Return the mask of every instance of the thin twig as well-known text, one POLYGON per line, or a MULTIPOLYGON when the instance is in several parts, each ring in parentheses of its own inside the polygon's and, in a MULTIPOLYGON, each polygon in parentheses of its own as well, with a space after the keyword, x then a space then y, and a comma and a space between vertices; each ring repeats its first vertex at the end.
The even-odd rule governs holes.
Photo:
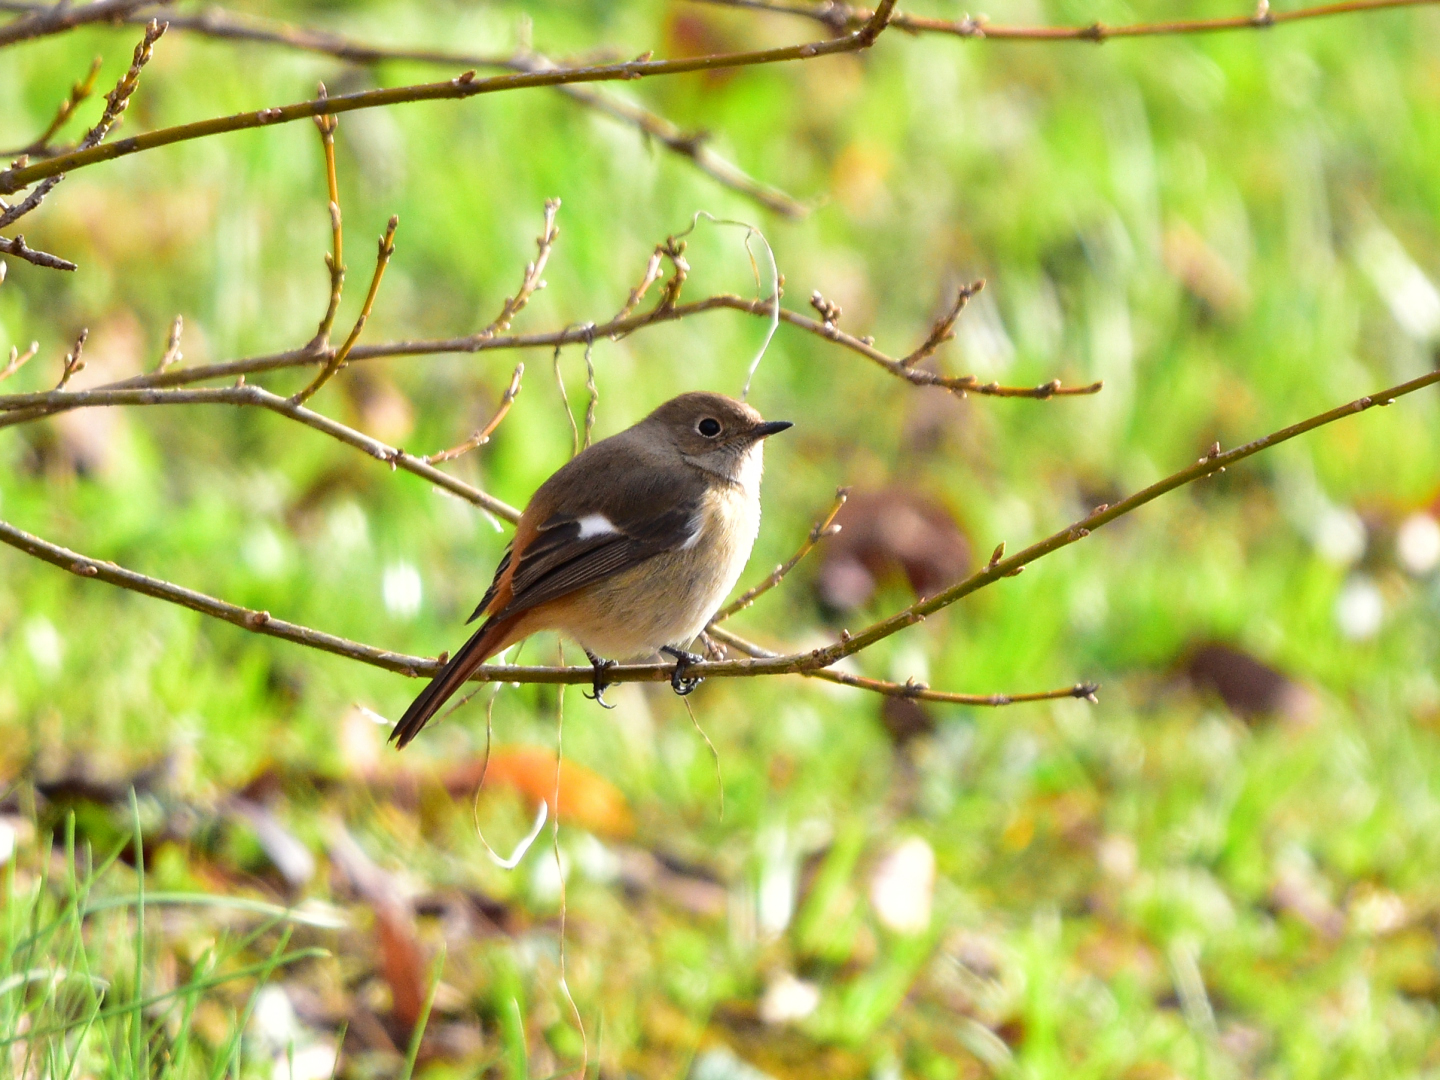
POLYGON ((796 553, 763 580, 717 612, 708 625, 706 630, 712 630, 721 622, 752 605, 757 598, 777 586, 783 579, 823 538, 837 534, 841 528, 833 521, 848 499, 849 487, 841 487, 836 490, 834 502, 826 516, 814 525, 796 553))
MULTIPOLYGON (((1083 26, 999 26, 990 24, 985 16, 971 16, 955 21, 896 12, 890 18, 891 27, 911 34, 934 33, 966 38, 1041 42, 1070 40, 1101 43, 1109 39, 1209 33, 1234 30, 1261 29, 1292 22, 1340 15, 1434 4, 1438 0, 1348 0, 1285 12, 1272 12, 1266 0, 1261 0, 1253 14, 1218 18, 1130 24, 1108 26, 1098 22, 1083 26)), ((699 0, 713 4, 808 17, 838 33, 863 24, 874 15, 870 10, 829 0, 813 4, 795 0, 699 0)))
POLYGON ((580 453, 580 432, 574 417, 560 364, 562 349, 562 345, 556 344, 552 360, 553 372, 564 411, 572 431, 572 458, 580 453))
MULTIPOLYGON (((120 120, 128 107, 129 101, 138 86, 140 74, 153 54, 153 46, 165 32, 165 24, 150 20, 141 41, 135 48, 131 65, 106 98, 106 106, 99 121, 82 139, 73 153, 85 153, 97 147, 120 120)), ((52 189, 64 179, 64 170, 57 170, 44 178, 22 201, 0 214, 0 228, 7 227, 37 208, 52 189)), ((38 265, 56 269, 75 270, 75 264, 52 255, 26 249, 21 235, 10 241, 0 240, 0 247, 8 242, 12 254, 38 265)), ((22 165, 28 158, 17 158, 17 165, 22 165)))
POLYGON ((55 389, 59 391, 65 388, 73 376, 84 369, 83 350, 87 340, 89 332, 88 328, 83 328, 77 336, 74 346, 64 357, 61 377, 55 389))
POLYGON ((98 0, 78 5, 60 0, 25 17, 15 20, 0 28, 0 46, 66 32, 78 26, 96 22, 120 22, 137 9, 168 4, 171 0, 98 0))
MULTIPOLYGON (((925 341, 914 351, 899 361, 903 369, 910 369, 929 357, 944 343, 954 338, 956 322, 970 299, 984 288, 985 280, 979 279, 958 289, 956 300, 948 312, 935 322, 925 341)), ((824 318, 825 323, 833 327, 838 320, 838 308, 834 318, 824 318)))
MULTIPOLYGON (((343 230, 335 156, 334 136, 339 120, 332 116, 316 116, 314 121, 320 134, 326 170, 329 213, 332 231, 332 251, 326 254, 324 259, 330 278, 330 289, 327 309, 308 348, 316 352, 329 347, 330 334, 340 303, 346 271, 343 258, 343 230)), ((323 82, 318 85, 318 96, 323 99, 329 95, 323 82)))
MULTIPOLYGON (((670 306, 667 302, 671 283, 667 282, 667 295, 652 311, 628 316, 597 326, 587 324, 544 333, 397 342, 370 346, 356 346, 348 356, 350 362, 399 357, 531 348, 553 348, 603 337, 617 338, 659 323, 676 321, 705 312, 727 308, 770 320, 774 304, 722 293, 690 304, 670 306)), ((944 377, 925 370, 907 371, 898 360, 878 351, 868 339, 860 339, 782 307, 781 321, 854 351, 909 382, 988 396, 1040 399, 1091 394, 1102 388, 1102 382, 1068 388, 1056 380, 1032 388, 979 383, 973 376, 944 377)), ((121 380, 98 389, 142 389, 175 387, 216 379, 226 379, 329 362, 334 353, 301 349, 121 380)), ((44 404, 32 399, 0 395, 0 428, 29 422, 69 406, 44 404)), ((677 255, 676 276, 682 278, 688 267, 677 255)))
POLYGON ((588 448, 592 443, 593 432, 597 417, 599 396, 592 354, 594 342, 592 338, 586 342, 583 356, 586 372, 586 385, 588 400, 584 421, 584 428, 582 449, 588 448))
MULTIPOLYGON (((1013 694, 969 694, 932 690, 928 685, 912 679, 901 683, 858 676, 831 668, 803 672, 804 676, 869 691, 887 696, 942 703, 989 707, 1001 707, 1013 704, 1069 698, 1081 698, 1095 702, 1099 685, 1092 683, 1083 683, 1048 691, 1013 694)), ((764 648, 728 630, 711 625, 707 632, 746 655, 755 658, 772 658, 784 655, 764 648)))
POLYGON ((599 82, 620 81, 811 59, 868 49, 886 24, 895 0, 882 0, 873 18, 854 32, 823 41, 770 49, 661 60, 641 58, 623 62, 476 78, 470 71, 446 81, 360 91, 326 99, 315 99, 164 128, 24 166, 15 166, 0 172, 0 195, 12 193, 44 178, 165 145, 318 116, 420 101, 464 99, 480 95, 534 87, 599 82))
MULTIPOLYGON (((525 72, 551 70, 557 66, 544 56, 527 51, 505 56, 464 54, 425 49, 387 47, 354 41, 336 34, 209 7, 193 15, 169 15, 170 30, 193 32, 217 38, 274 44, 327 55, 356 64, 371 65, 392 61, 430 64, 456 70, 487 68, 525 72)), ((561 85, 554 89, 579 104, 638 129, 646 138, 691 161, 695 167, 717 182, 791 219, 807 216, 809 208, 789 194, 752 177, 710 148, 706 132, 689 132, 630 99, 583 86, 561 85)), ((0 10, 39 11, 49 7, 35 0, 0 0, 0 10)), ((124 19, 129 24, 144 20, 133 13, 124 19)))
MULTIPOLYGON (((1197 462, 1111 506, 1097 508, 1087 518, 1003 560, 999 550, 985 568, 933 597, 925 598, 853 635, 843 632, 839 643, 802 653, 700 662, 690 665, 687 673, 704 679, 817 673, 983 588, 1023 570, 1026 565, 1085 538, 1097 529, 1176 489, 1307 432, 1440 383, 1440 369, 1332 409, 1228 451, 1213 450, 1197 462)), ((271 618, 268 613, 249 610, 159 580, 86 557, 0 522, 0 541, 68 571, 180 604, 257 632, 266 633, 394 671, 419 676, 432 676, 441 666, 439 661, 393 653, 271 618)), ((594 680, 593 668, 487 665, 476 670, 474 681, 587 684, 594 680)), ((609 682, 668 681, 676 670, 674 664, 622 664, 605 671, 609 682)), ((188 390, 162 394, 152 391, 138 392, 173 403, 223 391, 188 390)), ((118 392, 84 392, 55 394, 89 398, 90 405, 127 403, 107 399, 118 392)), ((870 682, 832 671, 818 677, 885 692, 870 682)), ((1031 699, 1022 694, 975 699, 972 704, 1001 704, 1031 699)), ((928 700, 936 693, 912 684, 903 694, 928 700)), ((286 399, 277 398, 276 412, 296 409, 286 399)), ((1081 695, 1084 684, 1049 695, 1081 695)), ((727 641, 737 640, 726 630, 714 632, 727 641)), ((412 457, 413 466, 430 468, 412 457)), ((254 393, 258 388, 245 387, 236 389, 254 393)))
POLYGON ((29 348, 22 354, 16 346, 11 347, 9 360, 4 369, 0 371, 0 381, 7 379, 16 373, 20 368, 37 354, 39 349, 39 342, 32 342, 29 348))
POLYGON ((49 253, 31 248, 26 245, 23 235, 17 235, 10 238, 0 237, 0 253, 8 254, 38 266, 53 269, 72 271, 77 270, 77 264, 49 253))
POLYGON ((453 448, 419 459, 428 464, 434 464, 455 459, 487 443, 495 431, 508 414, 520 390, 524 367, 522 362, 515 367, 510 384, 503 395, 497 410, 487 424, 473 433, 468 439, 453 448))
POLYGON ((514 318, 528 303, 534 292, 545 287, 543 272, 559 232, 555 219, 561 203, 558 198, 547 199, 544 205, 544 222, 541 235, 537 239, 537 258, 527 265, 520 288, 514 297, 508 297, 503 304, 501 312, 491 324, 477 336, 483 339, 492 337, 509 329, 514 318))
POLYGON ((166 349, 158 365, 155 370, 155 374, 162 374, 169 369, 183 360, 183 354, 180 349, 184 323, 183 316, 178 314, 173 321, 169 332, 166 349))
POLYGON ((311 384, 292 397, 293 404, 302 405, 324 386, 344 365, 370 316, 385 270, 394 251, 394 237, 398 224, 398 216, 393 214, 388 223, 386 233, 379 239, 376 266, 362 309, 350 333, 341 347, 330 358, 321 372, 311 384))
POLYGON ((0 413, 7 408, 6 403, 25 398, 44 406, 60 404, 62 409, 81 407, 220 404, 263 408, 293 420, 347 444, 392 467, 410 472, 498 517, 513 523, 519 519, 520 511, 484 492, 433 467, 424 460, 392 447, 261 387, 249 385, 223 388, 157 390, 153 389, 98 389, 77 391, 53 391, 27 395, 0 396, 0 413))
POLYGON ((90 97, 104 59, 96 55, 85 78, 74 83, 68 95, 61 102, 54 117, 42 133, 26 146, 17 150, 0 152, 0 156, 11 157, 28 156, 42 156, 51 152, 50 142, 69 120, 78 106, 90 97))
POLYGON ((657 245, 648 262, 642 279, 630 292, 625 303, 612 321, 617 322, 627 319, 639 304, 652 284, 660 277, 662 260, 665 255, 665 245, 657 245))

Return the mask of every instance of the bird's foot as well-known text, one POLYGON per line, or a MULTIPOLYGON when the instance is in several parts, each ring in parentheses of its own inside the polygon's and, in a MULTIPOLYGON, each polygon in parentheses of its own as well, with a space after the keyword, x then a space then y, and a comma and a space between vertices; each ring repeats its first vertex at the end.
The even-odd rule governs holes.
POLYGON ((603 696, 605 690, 611 684, 605 680, 605 673, 608 669, 618 666, 617 661, 598 657, 587 649, 586 654, 593 667, 593 680, 592 685, 593 693, 584 693, 583 696, 594 701, 605 709, 612 709, 616 707, 606 702, 603 696))
POLYGON ((686 696, 693 692, 703 680, 698 677, 687 677, 687 672, 691 665, 703 662, 703 656, 665 645, 660 651, 676 659, 676 665, 670 680, 673 691, 680 696, 686 696))

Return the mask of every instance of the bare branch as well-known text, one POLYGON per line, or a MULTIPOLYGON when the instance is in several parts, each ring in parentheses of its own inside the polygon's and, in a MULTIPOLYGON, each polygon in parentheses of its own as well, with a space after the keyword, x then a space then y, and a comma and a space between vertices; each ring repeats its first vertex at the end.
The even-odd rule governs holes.
MULTIPOLYGON (((399 357, 531 348, 550 348, 591 341, 601 337, 618 338, 643 328, 725 308, 770 320, 774 303, 722 293, 687 305, 668 305, 668 298, 678 292, 675 280, 683 282, 688 266, 681 255, 662 246, 657 250, 675 260, 676 270, 660 303, 648 313, 624 316, 602 325, 583 324, 552 332, 485 337, 479 335, 423 341, 405 341, 353 348, 347 358, 351 362, 399 357)), ((924 370, 907 371, 898 360, 876 350, 868 339, 859 339, 782 307, 780 320, 862 355, 909 382, 988 396, 1042 399, 1096 393, 1103 383, 1067 388, 1057 380, 1035 387, 1015 387, 979 382, 973 376, 947 377, 924 370)), ((136 377, 112 383, 102 389, 166 388, 330 362, 334 354, 328 350, 317 354, 308 348, 136 377)), ((71 406, 43 404, 14 395, 0 398, 0 429, 34 420, 71 406)))
POLYGON ((665 245, 657 245, 648 262, 642 280, 632 288, 625 303, 612 322, 620 322, 628 318, 646 294, 648 290, 660 276, 662 260, 665 255, 665 245))
MULTIPOLYGON (((935 323, 926 339, 915 351, 903 358, 900 362, 901 368, 910 369, 933 354, 941 344, 954 338, 955 334, 954 327, 960 314, 968 303, 969 299, 984 288, 985 282, 982 278, 959 289, 956 299, 950 310, 935 323)), ((834 326, 835 319, 826 319, 827 324, 834 326)))
POLYGON ((20 353, 17 346, 11 346, 9 361, 4 369, 0 369, 0 381, 7 379, 16 373, 21 367, 38 353, 39 347, 39 342, 32 342, 30 346, 24 353, 20 353))
POLYGON ((84 369, 85 363, 82 357, 84 345, 88 339, 89 328, 82 328, 78 335, 71 351, 66 354, 63 360, 62 374, 55 390, 63 390, 74 375, 84 369))
MULTIPOLYGON (((1030 563, 1087 537, 1098 528, 1176 489, 1316 428, 1394 401, 1440 381, 1440 369, 1325 412, 1229 451, 1213 450, 1197 462, 1112 506, 1096 508, 1087 518, 1003 560, 1000 549, 983 570, 930 598, 925 598, 854 635, 843 631, 837 644, 803 653, 748 656, 743 659, 697 662, 687 667, 687 674, 701 679, 818 673, 1004 577, 1015 575, 1030 563)), ((391 670, 413 675, 433 675, 440 662, 386 651, 271 618, 268 613, 241 608, 150 577, 92 560, 0 522, 0 541, 84 577, 92 577, 203 612, 250 630, 275 636, 391 670)), ((83 398, 86 405, 218 401, 237 394, 257 395, 254 401, 236 400, 237 404, 258 404, 284 414, 307 413, 309 425, 325 431, 340 426, 253 386, 226 390, 57 392, 49 395, 17 395, 13 397, 83 398)), ((593 668, 489 665, 476 671, 474 681, 590 684, 593 668)), ((1095 689, 1089 683, 1038 695, 983 695, 973 699, 929 696, 940 693, 914 684, 899 684, 901 694, 928 700, 965 700, 971 704, 1000 704, 1058 696, 1090 696, 1095 689)), ((609 682, 667 681, 675 671, 672 664, 628 664, 606 669, 609 682)), ((832 671, 817 676, 885 694, 896 686, 832 671)), ((407 455, 409 471, 450 479, 407 455)), ((732 643, 744 641, 719 628, 714 633, 732 643)), ((508 519, 514 521, 519 515, 510 509, 508 519)))
POLYGON ((336 97, 310 100, 160 129, 31 164, 0 171, 0 194, 9 194, 44 178, 164 145, 317 116, 419 101, 463 99, 485 94, 543 86, 616 81, 778 63, 858 51, 871 46, 894 6, 894 0, 882 0, 874 16, 857 31, 829 40, 763 50, 661 60, 642 58, 624 62, 508 74, 478 80, 471 71, 441 82, 360 91, 336 97))
MULTIPOLYGON (((1106 26, 1098 22, 1083 27, 1039 27, 995 26, 983 16, 970 16, 956 21, 893 12, 888 25, 911 34, 934 33, 966 38, 1026 41, 1083 41, 1101 43, 1109 39, 1209 33, 1234 30, 1262 29, 1287 23, 1346 14, 1435 4, 1438 0, 1347 0, 1288 12, 1272 13, 1266 0, 1262 0, 1253 14, 1218 18, 1106 26)), ((801 16, 823 24, 838 33, 865 25, 874 18, 874 11, 829 0, 814 4, 798 0, 696 0, 713 4, 801 16)))
POLYGON ((758 584, 724 607, 710 621, 706 631, 712 630, 721 622, 752 605, 755 599, 777 586, 783 579, 823 538, 837 534, 841 528, 833 521, 848 499, 849 487, 841 487, 836 490, 834 503, 825 517, 814 525, 798 550, 788 561, 776 567, 774 571, 758 584))
POLYGON ((508 414, 521 388, 521 382, 524 371, 524 364, 520 363, 514 370, 510 384, 504 393, 497 411, 485 426, 477 430, 464 442, 447 450, 419 459, 428 464, 439 463, 455 459, 487 443, 495 431, 508 414))
POLYGON ((184 323, 183 316, 177 314, 172 323, 167 342, 166 349, 156 369, 154 374, 162 374, 171 367, 183 360, 183 354, 180 349, 184 323))
MULTIPOLYGON (((292 400, 295 405, 303 404, 328 382, 344 365, 370 316, 384 272, 394 251, 394 237, 398 224, 398 216, 392 215, 388 223, 386 233, 379 241, 376 266, 362 309, 350 333, 344 343, 330 358, 321 372, 311 384, 293 396, 292 400)), ((339 207, 332 201, 332 206, 337 212, 339 207)))
MULTIPOLYGON (((328 307, 308 348, 316 351, 329 347, 329 338, 341 299, 346 270, 343 259, 343 234, 341 209, 339 203, 338 182, 335 158, 334 135, 339 122, 334 116, 316 116, 314 121, 320 134, 325 162, 328 194, 328 207, 332 230, 332 252, 326 254, 325 263, 330 276, 330 289, 328 307)), ((318 96, 323 99, 328 96, 323 82, 318 85, 318 96)))
POLYGON ((115 22, 123 20, 137 9, 168 4, 171 0, 93 0, 89 3, 76 5, 64 0, 59 1, 25 17, 15 20, 0 28, 0 46, 65 32, 81 25, 98 22, 115 22))
MULTIPOLYGON (((803 672, 806 677, 853 687, 887 696, 942 703, 989 707, 1000 707, 1008 705, 1066 698, 1082 698, 1095 703, 1099 684, 1083 683, 1048 691, 1013 694, 999 694, 981 695, 932 690, 928 685, 912 679, 899 683, 853 675, 842 671, 828 668, 803 672)), ((774 658, 783 655, 764 648, 712 623, 706 632, 752 658, 774 658)))
POLYGON ((11 157, 28 156, 44 156, 51 153, 50 142, 69 120, 78 106, 90 97, 103 62, 102 57, 96 55, 85 78, 73 84, 70 92, 60 104, 55 115, 46 129, 29 144, 19 150, 0 152, 0 156, 11 157))
POLYGON ((546 200, 544 207, 544 222, 541 235, 537 239, 537 259, 527 265, 520 289, 514 297, 507 298, 500 313, 492 323, 477 336, 484 339, 509 329, 514 318, 528 303, 534 292, 546 286, 542 274, 559 233, 555 218, 561 203, 558 198, 546 200))
MULTIPOLYGON (((170 15, 170 30, 188 31, 218 38, 280 45, 326 55, 357 64, 373 65, 390 60, 438 65, 457 70, 488 68, 516 71, 551 71, 557 66, 546 57, 528 51, 506 56, 463 54, 423 49, 385 47, 359 42, 325 31, 289 25, 249 15, 242 16, 212 7, 193 15, 170 15)), ((810 209, 790 195, 752 177, 710 148, 706 132, 685 132, 674 123, 631 100, 583 86, 561 85, 554 89, 579 104, 630 125, 669 150, 690 160, 694 166, 717 182, 791 219, 806 217, 810 209)), ((34 0, 0 0, 0 8, 23 11, 42 11, 47 6, 34 0)), ((143 17, 132 14, 125 21, 131 23, 143 21, 143 17)))
MULTIPOLYGON (((121 118, 138 84, 140 73, 153 55, 153 44, 165 33, 165 25, 152 20, 148 24, 141 42, 136 46, 130 67, 107 97, 107 104, 98 123, 83 137, 74 153, 83 153, 96 147, 121 118)), ((46 176, 24 200, 0 214, 0 228, 7 227, 37 208, 47 195, 65 177, 62 169, 46 176)), ((11 245, 11 252, 36 264, 50 268, 74 270, 76 265, 54 256, 26 250, 22 237, 18 236, 11 241, 0 241, 11 245)), ((22 156, 15 164, 21 167, 28 159, 22 156)))
POLYGON ((159 390, 155 389, 99 389, 74 391, 61 390, 31 394, 0 396, 0 411, 39 406, 61 411, 83 407, 222 404, 265 408, 339 440, 394 468, 399 468, 425 479, 498 517, 513 523, 519 519, 520 511, 476 488, 432 467, 427 461, 387 445, 259 386, 239 385, 225 388, 159 390))
POLYGON ((0 237, 0 253, 9 254, 38 266, 53 269, 72 271, 77 270, 77 264, 57 256, 28 247, 22 234, 10 238, 0 237))

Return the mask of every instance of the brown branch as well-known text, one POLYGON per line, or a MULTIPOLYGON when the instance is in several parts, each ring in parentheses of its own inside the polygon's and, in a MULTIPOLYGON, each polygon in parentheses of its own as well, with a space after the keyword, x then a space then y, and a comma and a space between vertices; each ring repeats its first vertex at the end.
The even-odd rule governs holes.
MULTIPOLYGON (((153 54, 153 44, 165 33, 165 24, 151 20, 147 26, 141 42, 136 46, 130 67, 107 97, 107 104, 98 123, 83 137, 74 153, 87 153, 100 144, 126 111, 130 98, 138 86, 139 76, 153 54)), ((0 228, 7 227, 37 208, 52 189, 64 179, 64 171, 60 170, 48 175, 19 203, 0 214, 0 228)), ((27 249, 20 235, 9 241, 0 240, 0 247, 9 244, 8 250, 19 257, 48 268, 74 270, 76 265, 55 256, 27 249)), ((23 165, 28 159, 22 156, 15 165, 23 165)))
POLYGON ((60 390, 30 394, 0 396, 0 412, 37 406, 59 411, 85 407, 219 404, 260 407, 279 414, 361 450, 380 461, 418 476, 512 523, 519 520, 520 511, 476 488, 431 466, 427 461, 387 445, 259 386, 239 385, 227 388, 185 389, 121 389, 101 388, 77 391, 60 390))
POLYGON ((545 200, 544 209, 544 222, 541 235, 537 239, 537 258, 527 265, 520 288, 514 297, 508 297, 503 304, 501 312, 491 324, 477 336, 484 339, 509 329, 514 318, 528 303, 534 292, 546 286, 542 274, 559 233, 555 218, 561 203, 558 198, 545 200))
MULTIPOLYGON (((1262 29, 1282 24, 1338 15, 1435 4, 1438 0, 1348 0, 1285 12, 1271 12, 1268 0, 1260 0, 1253 15, 1108 26, 1098 22, 1080 27, 1051 26, 1031 27, 991 25, 985 16, 970 16, 956 21, 893 12, 888 25, 911 34, 934 33, 966 38, 1025 41, 1083 41, 1100 43, 1110 39, 1208 33, 1249 29, 1262 29)), ((713 4, 801 16, 816 21, 839 33, 865 24, 874 14, 870 10, 829 0, 816 4, 786 0, 696 0, 713 4)))
POLYGON ((11 347, 9 360, 4 369, 0 369, 0 381, 7 379, 16 373, 20 368, 37 354, 39 349, 39 342, 32 342, 29 348, 22 354, 16 346, 11 347))
MULTIPOLYGON (((625 316, 600 325, 586 324, 544 333, 506 335, 487 338, 475 335, 459 338, 397 342, 353 348, 347 359, 352 362, 412 356, 534 348, 550 348, 589 341, 602 337, 617 338, 645 328, 714 310, 727 309, 771 319, 774 305, 768 300, 747 299, 731 294, 721 294, 685 305, 667 306, 673 277, 664 299, 648 313, 625 316)), ((870 340, 856 338, 782 307, 780 320, 865 356, 896 375, 918 385, 937 385, 953 391, 993 396, 1040 399, 1096 393, 1103 384, 1064 388, 1057 380, 1035 387, 1014 387, 976 381, 973 376, 945 377, 924 370, 906 371, 900 361, 876 350, 870 340)), ((226 379, 329 362, 333 352, 314 353, 307 348, 126 379, 100 389, 169 388, 217 379, 226 379)), ((70 406, 43 404, 13 396, 0 396, 0 429, 28 422, 70 406)), ((684 259, 679 257, 676 276, 683 281, 684 259)))
POLYGON ((779 565, 766 578, 716 613, 707 625, 707 631, 713 630, 717 625, 740 611, 750 607, 758 597, 776 587, 783 579, 823 538, 837 534, 841 528, 833 521, 848 499, 849 487, 841 487, 836 490, 834 503, 825 517, 814 525, 798 550, 788 561, 779 565))
MULTIPOLYGON (((935 323, 926 339, 916 350, 900 360, 900 367, 910 369, 933 354, 941 344, 953 339, 955 335, 954 326, 969 300, 984 288, 985 280, 979 279, 959 289, 955 301, 950 310, 935 323)), ((824 318, 825 324, 833 326, 838 319, 838 308, 835 318, 824 318)))
POLYGON ((73 376, 84 369, 83 350, 87 340, 89 332, 88 328, 82 328, 78 335, 71 351, 66 354, 63 360, 62 375, 55 389, 63 391, 73 376))
MULTIPOLYGON (((315 350, 328 349, 331 331, 341 299, 346 270, 343 259, 343 234, 341 209, 339 203, 338 182, 335 158, 334 135, 339 122, 334 116, 316 116, 314 121, 320 134, 325 163, 328 195, 328 207, 332 230, 332 252, 326 254, 324 259, 330 278, 330 287, 328 307, 308 348, 315 350)), ((323 99, 328 96, 323 82, 318 85, 318 96, 323 99)))
MULTIPOLYGON (((362 309, 350 333, 340 348, 334 352, 313 382, 293 396, 292 400, 295 405, 302 405, 324 386, 343 366, 356 343, 371 313, 383 275, 394 250, 394 237, 398 224, 398 216, 392 215, 388 222, 386 232, 379 241, 376 266, 362 309)), ((332 202, 332 206, 338 210, 338 206, 332 202)))
MULTIPOLYGON (((688 675, 704 678, 752 677, 820 672, 1004 577, 1017 575, 1026 565, 1087 537, 1098 528, 1180 487, 1210 475, 1273 446, 1330 423, 1394 401, 1440 381, 1440 369, 1325 412, 1224 453, 1215 448, 1202 459, 1113 506, 1096 508, 1087 518, 1003 560, 1000 548, 985 568, 933 597, 923 599, 854 635, 843 631, 837 644, 803 653, 754 656, 736 660, 702 661, 688 666, 688 675)), ((191 608, 256 632, 265 633, 394 671, 427 677, 439 669, 439 662, 386 651, 271 618, 267 613, 241 608, 171 584, 82 556, 0 522, 0 541, 84 577, 91 577, 191 608)), ((582 684, 593 681, 593 668, 490 665, 476 670, 475 681, 582 684)), ((215 400, 214 395, 243 392, 268 394, 252 386, 228 391, 82 391, 67 396, 87 398, 86 404, 152 403, 215 400), (125 393, 146 395, 154 401, 119 398, 125 393)), ((607 669, 605 678, 612 682, 669 680, 675 669, 672 664, 626 664, 607 669)), ((884 693, 890 685, 830 671, 821 677, 884 693)), ((972 704, 991 704, 1038 699, 1033 695, 999 695, 978 697, 972 704)), ((1051 691, 1042 696, 1089 696, 1094 687, 1082 683, 1066 691, 1051 691)), ((916 684, 900 684, 906 697, 938 694, 916 684)), ((275 410, 287 414, 299 408, 287 400, 270 394, 275 410)), ((412 465, 427 469, 423 462, 410 458, 412 465)), ((727 630, 716 633, 732 640, 727 630)), ((339 428, 319 416, 316 420, 339 428)))
MULTIPOLYGON (((873 679, 829 668, 803 672, 806 677, 857 688, 887 696, 942 703, 989 707, 1001 707, 1007 705, 1068 698, 1082 698, 1097 704, 1098 683, 1082 683, 1049 691, 1014 694, 996 694, 984 695, 932 690, 927 684, 910 679, 903 683, 873 679)), ((764 648, 712 623, 706 632, 752 658, 767 659, 784 655, 764 648)))
POLYGON ((52 254, 31 248, 26 245, 23 235, 18 234, 12 238, 0 237, 0 253, 8 254, 38 266, 53 269, 72 271, 77 270, 77 264, 52 254))
MULTIPOLYGON (((507 56, 465 54, 423 49, 383 47, 354 41, 333 33, 290 25, 249 15, 242 17, 217 8, 209 8, 195 15, 170 15, 170 29, 193 32, 217 38, 280 45, 330 56, 353 63, 371 66, 390 61, 422 63, 456 69, 487 68, 525 72, 552 70, 557 66, 545 56, 528 52, 507 56)), ((628 99, 576 85, 560 85, 554 89, 579 104, 632 126, 669 150, 690 160, 694 166, 717 182, 791 219, 806 217, 810 209, 790 195, 752 177, 710 148, 705 132, 685 132, 671 121, 628 99)), ((45 6, 33 0, 0 0, 0 9, 28 11, 41 10, 45 6)), ((144 20, 133 13, 124 20, 132 24, 144 20)))
POLYGON ((183 360, 183 354, 180 349, 184 323, 183 316, 178 314, 173 321, 169 332, 166 349, 158 365, 155 370, 155 374, 162 374, 171 367, 183 360))
POLYGON ((427 464, 431 464, 453 460, 487 443, 495 431, 508 414, 520 390, 524 367, 522 362, 514 370, 511 381, 503 396, 496 412, 485 426, 475 431, 468 439, 453 448, 419 459, 427 464))
POLYGON ((660 276, 662 259, 665 254, 665 245, 657 245, 648 262, 642 280, 631 289, 626 301, 612 322, 617 322, 627 319, 647 293, 649 289, 660 276))
POLYGON ((50 142, 69 120, 78 106, 90 97, 103 62, 102 57, 96 55, 85 78, 74 83, 67 97, 62 100, 55 115, 43 132, 23 148, 11 151, 0 151, 0 156, 8 157, 31 156, 43 156, 51 153, 50 142))
POLYGON ((77 5, 61 1, 0 27, 0 46, 66 32, 78 26, 96 22, 115 22, 123 20, 139 8, 168 4, 170 0, 93 0, 89 3, 77 5))
POLYGON ((0 172, 0 194, 9 194, 47 177, 165 145, 317 116, 419 101, 464 99, 480 95, 535 87, 635 79, 802 60, 868 49, 885 25, 896 0, 882 0, 873 17, 858 30, 830 40, 771 49, 662 60, 642 58, 624 62, 508 74, 478 80, 470 71, 446 81, 362 91, 330 98, 311 100, 164 128, 0 172))

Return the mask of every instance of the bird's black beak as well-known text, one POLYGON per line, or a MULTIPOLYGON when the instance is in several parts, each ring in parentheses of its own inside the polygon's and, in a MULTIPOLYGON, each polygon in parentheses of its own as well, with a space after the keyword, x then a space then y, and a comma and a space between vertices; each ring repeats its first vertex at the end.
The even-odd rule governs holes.
POLYGON ((757 439, 762 439, 786 430, 793 426, 793 422, 785 421, 770 421, 760 423, 750 430, 751 435, 757 439))

